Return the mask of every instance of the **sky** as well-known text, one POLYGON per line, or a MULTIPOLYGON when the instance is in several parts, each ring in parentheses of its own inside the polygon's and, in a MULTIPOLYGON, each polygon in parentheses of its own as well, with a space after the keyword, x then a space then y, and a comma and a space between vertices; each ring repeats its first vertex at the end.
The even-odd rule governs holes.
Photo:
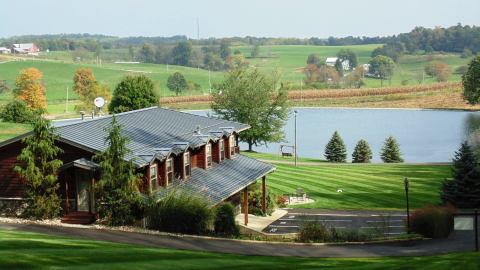
POLYGON ((382 36, 408 32, 416 26, 430 27, 441 26, 451 26, 457 23, 480 26, 480 0, 474 0, 289 0, 205 0, 201 1, 189 0, 85 0, 79 1, 57 0, 26 0, 22 1, 0 0, 0 37, 6 37, 29 34, 86 33, 111 35, 124 37, 129 36, 161 36, 184 35, 193 38, 197 38, 197 18, 199 23, 199 38, 240 36, 277 37, 314 37, 325 38, 331 36, 339 37, 348 36, 382 36))

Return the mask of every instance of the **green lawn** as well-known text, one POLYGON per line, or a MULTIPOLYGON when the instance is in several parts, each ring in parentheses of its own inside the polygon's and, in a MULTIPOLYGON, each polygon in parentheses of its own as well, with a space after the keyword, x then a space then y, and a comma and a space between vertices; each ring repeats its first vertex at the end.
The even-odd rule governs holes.
MULTIPOLYGON (((247 152, 243 151, 242 154, 249 156, 253 158, 265 160, 292 162, 293 164, 294 160, 294 157, 283 157, 278 154, 274 154, 255 152, 247 152)), ((297 160, 299 162, 312 162, 316 163, 325 162, 327 161, 323 160, 312 158, 299 157, 297 160)))
POLYGON ((268 269, 353 269, 430 269, 434 270, 445 269, 457 269, 466 270, 480 269, 480 260, 478 260, 478 253, 457 253, 438 256, 411 257, 353 258, 340 259, 332 258, 306 258, 286 257, 246 256, 217 253, 187 251, 158 248, 152 248, 70 238, 58 237, 48 235, 5 230, 0 230, 0 269, 86 269, 90 270, 99 269, 188 269, 268 269))
POLYGON ((9 123, 0 121, 0 141, 3 141, 14 137, 26 132, 30 130, 30 125, 26 124, 9 123))
MULTIPOLYGON (((295 193, 297 187, 303 188, 315 202, 311 204, 299 205, 294 207, 301 208, 359 209, 405 209, 405 197, 403 185, 404 176, 410 179, 410 204, 413 209, 429 204, 436 204, 440 202, 439 192, 443 179, 451 176, 451 167, 438 165, 376 164, 330 164, 326 163, 318 164, 323 161, 314 159, 310 162, 318 165, 306 165, 295 167, 291 164, 275 163, 277 170, 267 177, 267 184, 277 194, 295 193), (341 188, 343 192, 336 192, 341 188)), ((286 160, 274 155, 255 153, 256 154, 247 153, 247 155, 260 159, 273 160, 286 160)), ((309 161, 305 159, 300 159, 301 162, 309 161)))

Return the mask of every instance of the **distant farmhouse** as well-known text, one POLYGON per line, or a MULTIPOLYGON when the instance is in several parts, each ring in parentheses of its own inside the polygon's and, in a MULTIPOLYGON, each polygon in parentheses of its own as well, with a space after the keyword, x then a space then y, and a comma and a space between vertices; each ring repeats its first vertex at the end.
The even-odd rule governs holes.
POLYGON ((9 54, 11 51, 11 49, 4 47, 0 47, 0 54, 9 54))
POLYGON ((40 50, 34 43, 21 43, 17 44, 13 44, 11 50, 12 53, 17 54, 18 54, 37 55, 40 50))
MULTIPOLYGON (((337 57, 327 57, 325 64, 328 66, 335 67, 335 65, 338 59, 337 57)), ((344 60, 342 63, 342 69, 345 70, 345 71, 350 69, 350 65, 349 60, 344 60)))

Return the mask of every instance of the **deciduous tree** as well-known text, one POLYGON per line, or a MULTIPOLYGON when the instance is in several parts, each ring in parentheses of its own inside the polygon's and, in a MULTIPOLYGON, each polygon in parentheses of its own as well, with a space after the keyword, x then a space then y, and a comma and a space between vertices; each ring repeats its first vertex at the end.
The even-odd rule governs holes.
POLYGON ((62 165, 62 161, 56 158, 63 152, 59 147, 55 145, 55 141, 58 140, 58 136, 49 121, 39 116, 35 120, 33 124, 33 134, 23 140, 25 146, 18 157, 19 165, 15 166, 15 171, 25 180, 26 195, 29 200, 24 214, 29 217, 40 219, 47 219, 55 217, 59 214, 61 209, 60 200, 58 193, 59 185, 57 177, 58 170, 62 165))
POLYGON ((172 60, 173 64, 183 66, 188 66, 189 62, 190 62, 190 58, 192 51, 192 44, 188 41, 182 41, 177 44, 172 50, 172 60))
POLYGON ((177 97, 183 90, 187 89, 188 84, 184 76, 179 72, 176 72, 174 73, 168 77, 167 82, 167 86, 169 89, 170 90, 175 92, 177 97))
POLYGON ((100 84, 96 79, 91 69, 87 68, 79 68, 75 73, 73 79, 74 84, 73 89, 78 95, 80 100, 82 104, 76 106, 76 110, 89 110, 96 109, 94 105, 94 98, 101 97, 108 101, 111 99, 111 95, 109 87, 105 85, 100 84))
POLYGON ((15 96, 24 102, 30 109, 35 110, 46 110, 46 103, 45 88, 42 81, 43 74, 39 70, 35 68, 28 68, 23 70, 22 70, 17 78, 15 83, 16 87, 13 92, 15 96))
POLYGON ((369 63, 370 65, 369 69, 369 73, 381 79, 381 86, 383 86, 383 81, 386 79, 390 79, 394 72, 394 63, 392 59, 386 56, 380 55, 378 55, 371 59, 369 63))
POLYGON ((269 80, 256 69, 251 70, 240 69, 229 72, 221 83, 215 86, 215 92, 213 96, 212 110, 219 116, 224 119, 249 124, 251 128, 239 134, 239 139, 249 144, 249 151, 252 151, 253 145, 259 145, 266 144, 270 142, 280 142, 284 137, 284 133, 282 129, 288 116, 287 94, 285 90, 277 90, 272 87, 273 83, 269 80))
POLYGON ((154 91, 154 85, 153 81, 144 75, 134 76, 129 75, 123 78, 121 82, 117 85, 114 91, 112 100, 109 106, 109 111, 113 113, 117 113, 140 109, 148 107, 158 105, 158 98, 154 91))

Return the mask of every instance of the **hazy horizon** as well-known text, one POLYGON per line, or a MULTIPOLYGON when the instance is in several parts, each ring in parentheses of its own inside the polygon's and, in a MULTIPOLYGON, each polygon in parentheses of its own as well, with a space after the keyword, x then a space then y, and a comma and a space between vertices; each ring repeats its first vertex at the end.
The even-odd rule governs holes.
POLYGON ((135 36, 165 36, 184 35, 190 38, 197 38, 197 18, 200 26, 199 38, 246 36, 267 37, 326 38, 330 36, 338 37, 351 36, 388 36, 408 32, 417 26, 431 28, 436 26, 447 27, 460 23, 464 25, 480 25, 480 17, 477 12, 480 8, 480 1, 472 0, 450 0, 440 1, 428 0, 418 1, 412 0, 396 1, 378 0, 356 1, 352 0, 332 1, 299 0, 295 1, 275 0, 248 0, 239 2, 217 0, 197 1, 180 0, 173 2, 157 2, 152 0, 120 1, 107 0, 98 2, 91 0, 84 0, 81 5, 67 5, 60 0, 8 2, 8 8, 0 9, 0 17, 4 26, 0 28, 0 37, 5 38, 13 36, 72 33, 82 33, 99 34, 122 37, 135 36))

